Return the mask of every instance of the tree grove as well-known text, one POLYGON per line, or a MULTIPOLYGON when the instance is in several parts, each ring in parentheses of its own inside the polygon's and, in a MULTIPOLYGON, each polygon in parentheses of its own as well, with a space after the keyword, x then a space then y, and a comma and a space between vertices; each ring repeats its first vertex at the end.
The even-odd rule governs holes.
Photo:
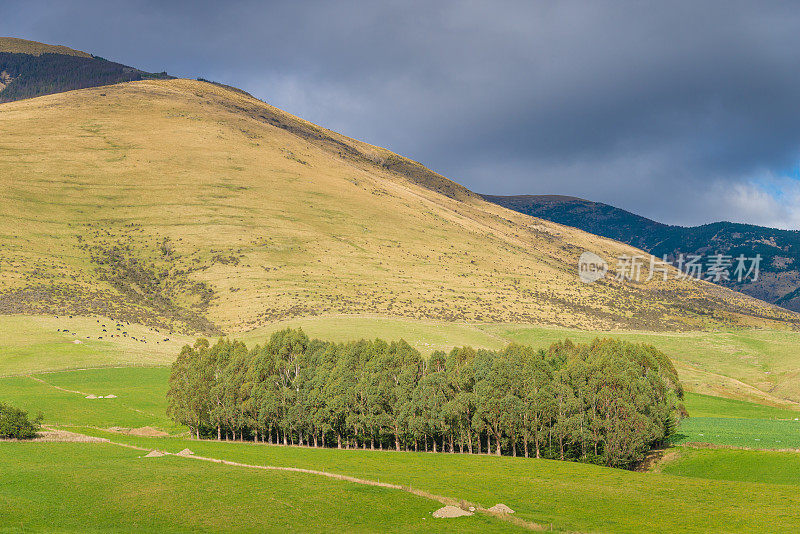
POLYGON ((556 343, 545 350, 514 344, 498 351, 455 348, 448 354, 437 350, 427 360, 406 342, 366 341, 334 343, 309 338, 300 330, 287 329, 273 334, 267 344, 249 349, 241 342, 221 339, 212 346, 204 339, 183 348, 172 368, 168 396, 170 417, 189 427, 196 438, 237 439, 318 447, 403 449, 419 451, 506 454, 591 462, 616 467, 630 467, 655 446, 663 443, 674 431, 683 412, 683 390, 671 361, 654 347, 610 339, 596 339, 591 344, 556 343))

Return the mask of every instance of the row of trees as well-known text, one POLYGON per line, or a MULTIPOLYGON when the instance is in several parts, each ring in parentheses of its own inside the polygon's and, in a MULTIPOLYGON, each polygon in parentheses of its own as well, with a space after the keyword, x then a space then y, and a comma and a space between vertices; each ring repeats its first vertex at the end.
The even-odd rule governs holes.
POLYGON ((654 347, 601 338, 590 344, 556 343, 544 351, 514 344, 501 351, 477 350, 467 347, 433 353, 427 360, 406 342, 363 341, 340 344, 310 339, 300 330, 289 329, 273 334, 268 343, 250 350, 241 342, 222 339, 212 346, 204 338, 184 347, 172 368, 168 396, 170 416, 190 428, 195 436, 314 446, 359 447, 519 455, 573 460, 629 467, 673 432, 681 415, 683 393, 674 368, 668 358, 654 347))

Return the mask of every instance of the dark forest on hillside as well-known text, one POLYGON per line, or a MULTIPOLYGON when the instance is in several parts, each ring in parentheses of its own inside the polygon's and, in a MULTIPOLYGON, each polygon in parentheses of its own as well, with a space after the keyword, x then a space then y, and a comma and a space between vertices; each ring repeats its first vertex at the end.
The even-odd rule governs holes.
POLYGON ((170 77, 165 72, 153 74, 97 57, 90 58, 48 53, 37 56, 25 54, 0 52, 0 73, 5 73, 4 79, 10 79, 10 83, 0 92, 0 102, 6 102, 72 90, 94 87, 149 78, 165 79, 170 77))

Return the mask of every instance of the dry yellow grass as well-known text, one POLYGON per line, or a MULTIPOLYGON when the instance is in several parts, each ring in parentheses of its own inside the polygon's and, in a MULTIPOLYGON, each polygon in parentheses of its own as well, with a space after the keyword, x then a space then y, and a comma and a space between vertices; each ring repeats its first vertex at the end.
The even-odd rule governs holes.
POLYGON ((185 80, 138 82, 71 92, 0 105, 0 203, 0 313, 95 313, 146 324, 195 330, 241 332, 284 318, 342 313, 481 322, 539 323, 591 329, 627 327, 681 329, 733 324, 781 327, 797 324, 797 315, 704 282, 621 283, 611 280, 585 285, 577 282, 577 257, 589 249, 608 259, 639 252, 625 245, 501 208, 407 159, 310 124, 244 94, 207 83, 185 80))
POLYGON ((38 42, 9 37, 0 37, 0 52, 29 54, 37 56, 46 53, 50 53, 75 56, 91 58, 91 54, 59 45, 50 45, 38 42))

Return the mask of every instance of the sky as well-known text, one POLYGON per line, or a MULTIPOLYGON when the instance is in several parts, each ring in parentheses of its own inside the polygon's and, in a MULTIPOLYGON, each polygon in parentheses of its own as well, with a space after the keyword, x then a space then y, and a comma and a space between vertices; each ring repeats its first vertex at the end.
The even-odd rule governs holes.
POLYGON ((0 0, 0 34, 67 46, 150 71, 165 71, 181 77, 202 77, 240 87, 271 104, 323 126, 410 157, 477 192, 491 194, 563 194, 608 203, 666 223, 692 225, 724 220, 800 230, 800 6, 797 2, 679 1, 661 2, 545 1, 286 1, 84 1, 0 0))

